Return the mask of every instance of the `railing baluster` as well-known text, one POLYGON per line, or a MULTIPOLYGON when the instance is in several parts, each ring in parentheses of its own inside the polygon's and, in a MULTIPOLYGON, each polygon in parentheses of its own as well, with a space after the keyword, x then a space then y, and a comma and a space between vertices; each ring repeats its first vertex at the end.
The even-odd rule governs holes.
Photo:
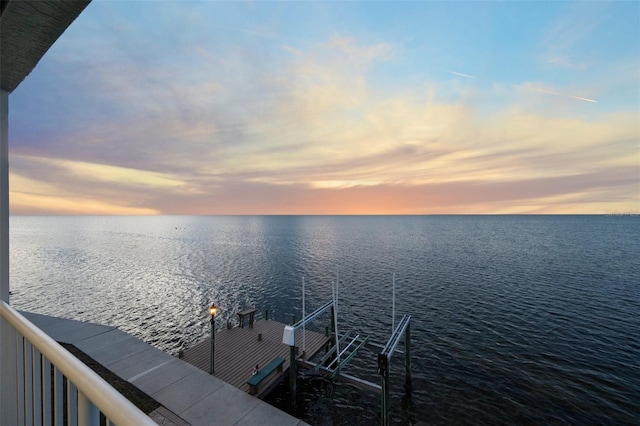
POLYGON ((43 424, 47 426, 52 425, 53 414, 52 393, 52 382, 51 373, 52 375, 51 365, 50 361, 44 356, 42 356, 42 375, 43 379, 42 394, 43 420, 43 424))
POLYGON ((25 424, 25 383, 24 360, 24 340, 23 336, 16 332, 16 348, 17 346, 16 355, 16 379, 17 385, 16 389, 17 405, 17 415, 18 425, 25 424))
POLYGON ((78 394, 77 387, 71 381, 67 380, 67 426, 78 426, 78 394))
POLYGON ((63 426, 64 422, 63 418, 64 408, 64 400, 63 385, 64 379, 62 373, 57 369, 59 368, 54 368, 54 409, 55 407, 54 416, 54 422, 55 426, 63 426))
POLYGON ((42 358, 40 353, 34 346, 32 349, 33 382, 32 388, 33 390, 33 424, 36 426, 41 426, 42 424, 42 358))
POLYGON ((33 425, 33 411, 34 407, 33 400, 33 367, 32 346, 30 342, 25 339, 24 346, 24 358, 25 378, 24 382, 25 390, 25 425, 33 425))
POLYGON ((78 424, 85 426, 99 426, 100 420, 99 411, 95 405, 81 392, 78 392, 78 424))

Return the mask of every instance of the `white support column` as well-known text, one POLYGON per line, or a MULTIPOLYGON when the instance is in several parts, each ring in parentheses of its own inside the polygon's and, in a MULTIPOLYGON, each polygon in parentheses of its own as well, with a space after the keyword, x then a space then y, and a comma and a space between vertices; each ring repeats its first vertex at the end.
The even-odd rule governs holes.
POLYGON ((9 173, 8 150, 8 100, 9 92, 5 90, 0 90, 0 298, 9 304, 9 173))
MULTIPOLYGON (((0 90, 0 299, 9 303, 9 207, 8 162, 8 91, 0 90)), ((17 405, 15 373, 14 374, 15 364, 10 361, 15 357, 14 334, 13 329, 4 319, 0 319, 0 400, 0 423, 7 424, 17 421, 16 412, 13 408, 17 405)))

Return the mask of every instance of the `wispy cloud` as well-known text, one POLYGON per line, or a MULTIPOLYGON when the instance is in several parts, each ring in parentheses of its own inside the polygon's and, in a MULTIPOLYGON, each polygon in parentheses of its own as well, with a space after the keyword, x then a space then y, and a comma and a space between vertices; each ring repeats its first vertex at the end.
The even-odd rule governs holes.
POLYGON ((304 55, 304 53, 298 49, 295 48, 287 45, 283 45, 282 48, 287 51, 299 57, 303 57, 304 55))
POLYGON ((546 94, 554 95, 577 100, 594 103, 598 103, 598 100, 588 98, 559 92, 551 89, 542 85, 537 85, 533 83, 526 83, 516 87, 522 90, 529 92, 541 93, 546 94))
POLYGON ((462 72, 452 71, 446 71, 449 73, 458 76, 470 79, 474 79, 477 77, 468 74, 460 73, 462 72))

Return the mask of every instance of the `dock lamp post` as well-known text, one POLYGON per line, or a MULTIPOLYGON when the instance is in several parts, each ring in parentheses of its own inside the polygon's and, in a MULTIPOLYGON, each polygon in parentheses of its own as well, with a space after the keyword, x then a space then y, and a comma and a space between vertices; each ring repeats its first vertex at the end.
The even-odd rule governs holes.
POLYGON ((210 374, 213 375, 214 373, 215 346, 215 316, 217 312, 217 308, 213 302, 208 311, 210 315, 211 331, 211 344, 210 367, 210 374))

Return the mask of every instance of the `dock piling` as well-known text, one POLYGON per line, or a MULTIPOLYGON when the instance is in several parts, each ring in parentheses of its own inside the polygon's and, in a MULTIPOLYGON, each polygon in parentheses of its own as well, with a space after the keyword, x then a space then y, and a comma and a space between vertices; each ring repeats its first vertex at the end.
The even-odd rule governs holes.
POLYGON ((382 354, 378 354, 378 366, 379 372, 381 376, 381 385, 382 389, 381 396, 381 426, 389 426, 389 405, 390 392, 389 373, 389 364, 388 359, 386 355, 381 353, 382 354))
POLYGON ((289 384, 291 396, 291 400, 294 408, 296 407, 297 395, 297 385, 296 380, 297 382, 296 359, 296 346, 290 346, 290 354, 289 377, 289 384))

